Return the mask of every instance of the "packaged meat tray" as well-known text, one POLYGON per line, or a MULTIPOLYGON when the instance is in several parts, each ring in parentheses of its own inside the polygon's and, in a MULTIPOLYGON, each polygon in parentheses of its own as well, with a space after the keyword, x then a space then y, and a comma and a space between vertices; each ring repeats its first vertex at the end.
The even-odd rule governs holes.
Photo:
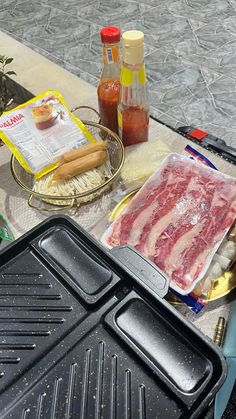
POLYGON ((122 213, 110 226, 102 237, 102 242, 109 247, 120 246, 128 243, 144 254, 170 277, 171 287, 182 294, 188 294, 204 276, 216 251, 236 218, 236 179, 225 175, 210 168, 203 166, 187 157, 176 154, 170 154, 158 169, 144 185, 122 213))

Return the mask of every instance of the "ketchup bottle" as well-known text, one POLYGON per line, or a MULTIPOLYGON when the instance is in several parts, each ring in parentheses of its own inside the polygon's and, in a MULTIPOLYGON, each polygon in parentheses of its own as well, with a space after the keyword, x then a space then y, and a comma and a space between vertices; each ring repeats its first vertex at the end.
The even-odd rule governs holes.
POLYGON ((144 36, 143 32, 133 30, 125 32, 122 36, 123 48, 123 62, 121 67, 120 86, 120 95, 118 107, 118 113, 119 135, 124 145, 126 146, 148 141, 149 117, 149 105, 146 75, 144 61, 144 36))
POLYGON ((116 27, 109 26, 102 29, 100 33, 102 44, 103 42, 103 67, 97 91, 98 97, 99 112, 101 119, 101 124, 105 126, 118 134, 118 127, 117 106, 119 98, 120 82, 119 83, 120 73, 119 44, 120 40, 120 30, 116 27))

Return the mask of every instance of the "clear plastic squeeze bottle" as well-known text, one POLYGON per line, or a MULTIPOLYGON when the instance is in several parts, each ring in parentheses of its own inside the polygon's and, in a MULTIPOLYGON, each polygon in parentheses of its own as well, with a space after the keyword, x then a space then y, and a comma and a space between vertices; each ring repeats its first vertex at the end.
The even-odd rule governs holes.
POLYGON ((125 146, 131 145, 146 141, 148 140, 149 120, 149 105, 146 75, 144 60, 144 34, 140 31, 133 30, 125 32, 122 36, 123 60, 121 68, 120 85, 120 94, 118 108, 118 115, 119 135, 125 146))

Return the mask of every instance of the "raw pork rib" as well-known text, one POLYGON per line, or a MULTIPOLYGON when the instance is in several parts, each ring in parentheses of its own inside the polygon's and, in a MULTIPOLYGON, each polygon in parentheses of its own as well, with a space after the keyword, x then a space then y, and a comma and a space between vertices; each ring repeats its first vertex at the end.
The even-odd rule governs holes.
POLYGON ((183 291, 193 286, 200 277, 203 269, 210 260, 227 231, 235 220, 236 214, 236 179, 226 176, 221 173, 200 165, 186 157, 171 154, 162 165, 146 183, 115 222, 111 225, 105 239, 106 244, 112 247, 128 243, 142 252, 170 277, 172 286, 176 285, 183 291))

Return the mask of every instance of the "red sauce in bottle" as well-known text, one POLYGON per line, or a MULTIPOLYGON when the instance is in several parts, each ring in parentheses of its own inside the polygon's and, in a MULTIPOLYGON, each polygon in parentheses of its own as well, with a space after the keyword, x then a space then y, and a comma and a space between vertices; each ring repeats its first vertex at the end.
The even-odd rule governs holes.
POLYGON ((146 142, 148 139, 149 117, 146 111, 137 107, 130 107, 121 111, 122 117, 122 128, 120 134, 124 146, 128 146, 142 142, 146 142))
POLYGON ((105 80, 100 83, 98 87, 98 99, 99 111, 101 119, 101 124, 105 126, 118 134, 118 125, 117 110, 117 106, 119 95, 120 84, 119 80, 105 80))

